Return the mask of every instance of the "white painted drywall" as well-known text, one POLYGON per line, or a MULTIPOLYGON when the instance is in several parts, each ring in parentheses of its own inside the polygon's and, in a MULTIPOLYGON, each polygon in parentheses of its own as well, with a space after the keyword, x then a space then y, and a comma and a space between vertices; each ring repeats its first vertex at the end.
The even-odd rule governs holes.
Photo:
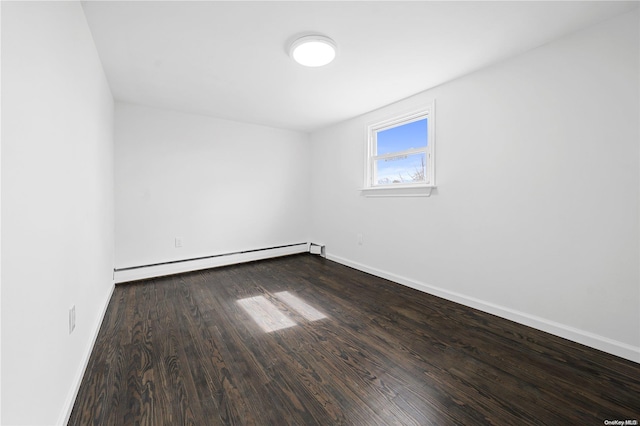
POLYGON ((113 287, 113 100, 79 2, 2 2, 2 291, 2 425, 50 425, 64 422, 74 396, 106 302, 113 287), (71 335, 68 330, 68 308, 76 305, 76 329, 71 335))
POLYGON ((442 295, 458 300, 475 301, 500 313, 512 313, 514 318, 529 318, 551 330, 558 326, 572 336, 588 336, 605 348, 618 347, 618 353, 640 361, 639 256, 639 97, 638 14, 637 10, 553 42, 512 59, 461 78, 382 109, 312 134, 312 241, 326 244, 328 257, 426 288, 437 287, 442 295), (437 192, 429 198, 366 198, 361 196, 366 123, 425 104, 436 99, 437 192), (363 245, 357 245, 357 233, 363 233, 363 245))
MULTIPOLYGON (((0 311, 0 425, 2 421, 2 367, 2 316, 0 311)), ((1 183, 1 169, 2 160, 1 162, 2 132, 2 109, 1 107, 2 103, 0 100, 0 236, 2 235, 1 226, 2 222, 1 217, 2 208, 1 183)), ((0 242, 0 309, 2 305, 2 271, 1 267, 2 263, 1 246, 1 240, 0 242)), ((0 46, 2 46, 2 2, 0 2, 0 46)), ((2 61, 1 48, 0 51, 0 95, 2 92, 1 86, 2 76, 2 61)))
POLYGON ((298 243, 307 242, 309 193, 309 149, 308 136, 302 133, 159 109, 116 103, 115 195, 116 203, 116 267, 121 268, 298 243), (175 237, 182 238, 183 247, 175 248, 175 237))

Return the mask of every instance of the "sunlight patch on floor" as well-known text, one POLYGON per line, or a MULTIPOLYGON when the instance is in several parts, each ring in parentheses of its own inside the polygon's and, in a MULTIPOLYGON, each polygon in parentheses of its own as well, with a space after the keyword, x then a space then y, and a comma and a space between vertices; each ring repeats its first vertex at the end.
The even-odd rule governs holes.
POLYGON ((306 319, 310 321, 314 321, 322 319, 327 317, 322 313, 311 306, 296 296, 287 291, 283 291, 274 294, 277 298, 284 302, 299 313, 302 316, 306 319))
POLYGON ((256 296, 239 300, 237 302, 251 317, 265 332, 269 332, 294 326, 297 324, 279 311, 277 307, 270 302, 263 296, 256 296))

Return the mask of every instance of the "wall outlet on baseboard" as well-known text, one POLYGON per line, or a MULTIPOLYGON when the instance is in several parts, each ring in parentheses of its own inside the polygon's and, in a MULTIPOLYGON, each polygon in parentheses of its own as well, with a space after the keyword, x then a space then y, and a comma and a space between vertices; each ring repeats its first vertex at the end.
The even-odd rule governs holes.
POLYGON ((183 241, 182 237, 175 237, 175 246, 176 248, 180 248, 183 247, 183 241))
POLYGON ((76 318, 75 305, 73 305, 69 310, 69 334, 70 334, 74 331, 76 323, 76 318))

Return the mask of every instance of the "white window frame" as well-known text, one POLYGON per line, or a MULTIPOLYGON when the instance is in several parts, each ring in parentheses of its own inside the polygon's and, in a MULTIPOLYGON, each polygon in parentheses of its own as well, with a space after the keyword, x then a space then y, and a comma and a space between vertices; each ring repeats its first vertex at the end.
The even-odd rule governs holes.
POLYGON ((364 186, 361 190, 363 196, 430 196, 432 188, 435 188, 435 100, 425 107, 369 124, 366 130, 366 150, 364 186), (381 185, 375 183, 375 169, 376 161, 401 155, 408 155, 424 153, 426 158, 426 178, 424 182, 414 183, 401 183, 381 185), (425 118, 428 119, 427 137, 428 141, 427 147, 394 152, 378 156, 376 152, 377 142, 377 133, 385 130, 414 122, 425 118))

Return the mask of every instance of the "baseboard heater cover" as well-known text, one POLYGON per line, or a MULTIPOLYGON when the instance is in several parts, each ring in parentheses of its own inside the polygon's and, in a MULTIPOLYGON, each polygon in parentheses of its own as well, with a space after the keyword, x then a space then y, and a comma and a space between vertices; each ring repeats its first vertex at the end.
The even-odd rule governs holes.
POLYGON ((314 243, 310 243, 309 246, 309 252, 312 254, 319 255, 323 257, 326 257, 325 247, 326 246, 314 243))
MULTIPOLYGON (((301 243, 242 251, 180 260, 114 269, 114 277, 115 283, 121 283, 199 270, 277 257, 301 253, 310 252, 311 243, 301 243)), ((324 253, 324 246, 314 245, 322 248, 322 253, 324 253)))

